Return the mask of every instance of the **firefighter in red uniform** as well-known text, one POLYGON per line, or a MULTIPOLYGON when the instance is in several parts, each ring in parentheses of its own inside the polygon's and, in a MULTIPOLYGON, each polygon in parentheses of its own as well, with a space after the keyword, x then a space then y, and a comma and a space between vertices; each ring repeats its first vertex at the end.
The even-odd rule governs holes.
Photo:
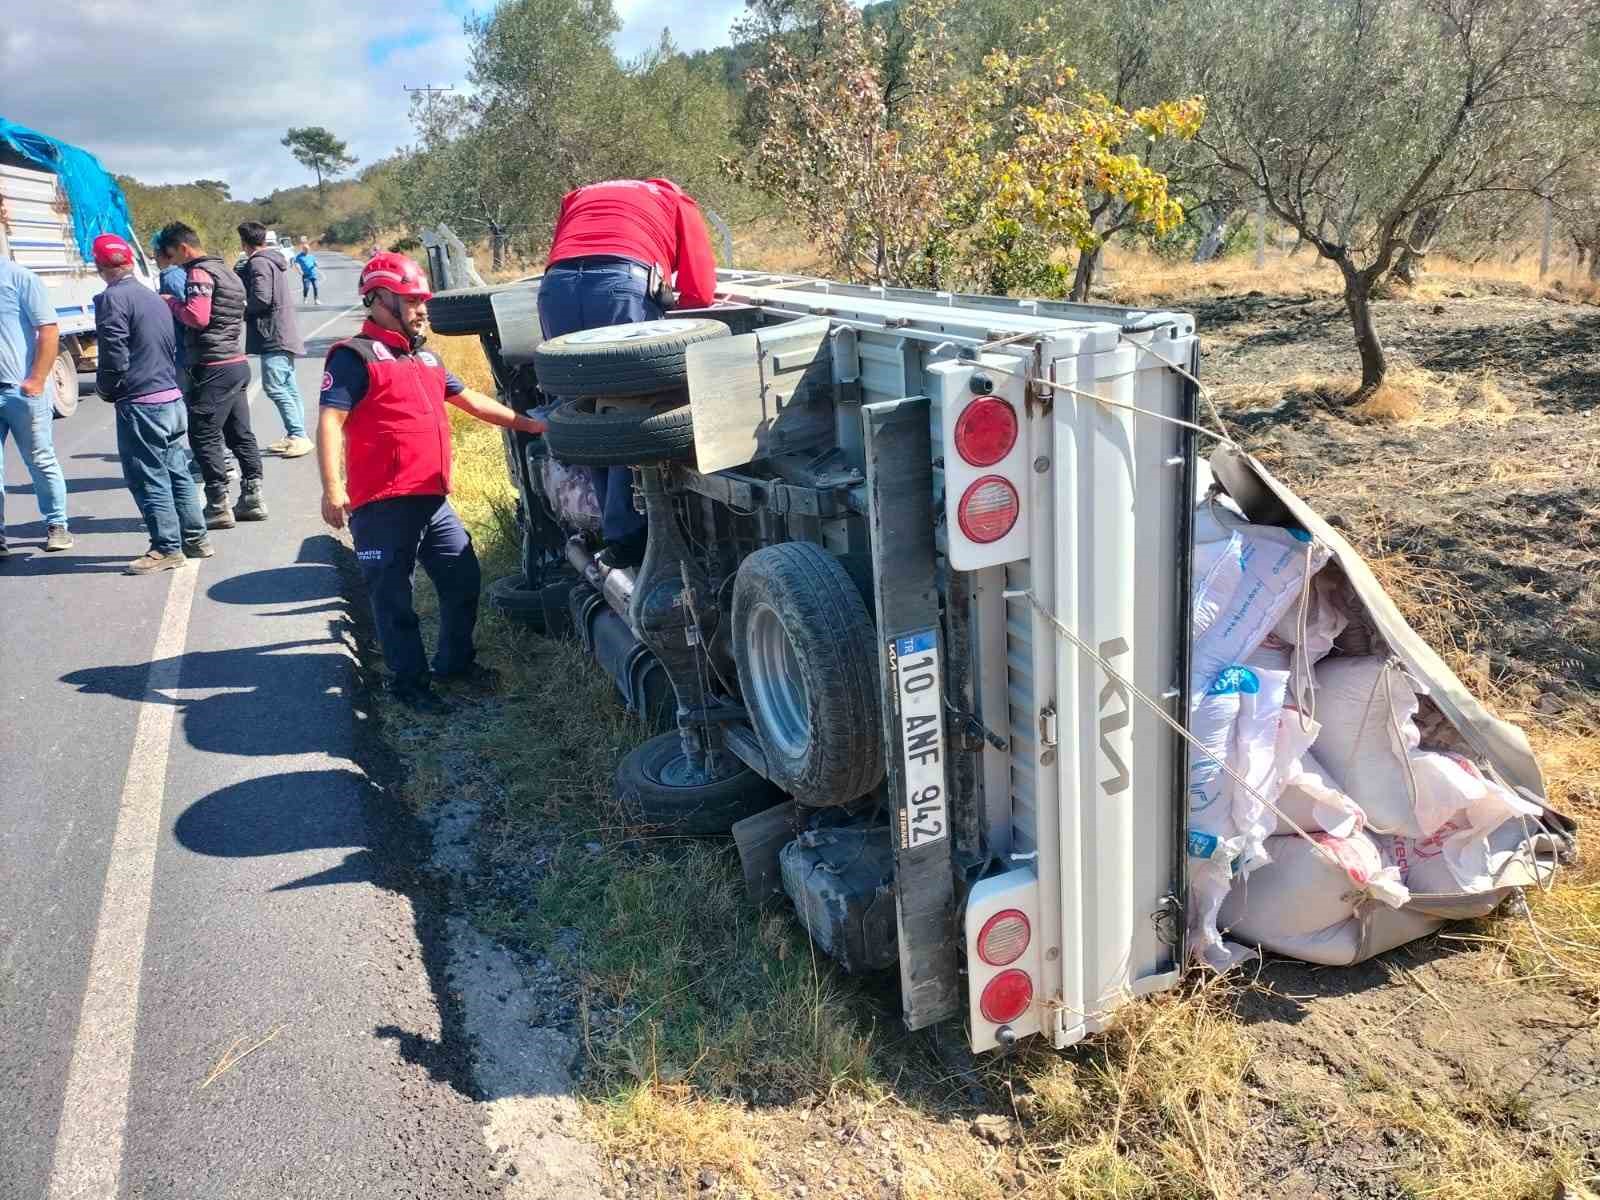
MULTIPOLYGON (((715 288, 715 260, 704 222, 694 200, 668 179, 605 181, 578 188, 563 198, 547 269, 539 290, 538 307, 543 336, 547 339, 586 329, 660 319, 669 307, 702 308, 712 304, 715 288)), ((617 565, 636 565, 643 558, 646 518, 634 511, 628 467, 594 468, 593 477, 602 512, 602 533, 608 544, 605 554, 617 565)))
POLYGON ((474 663, 473 633, 480 593, 480 569, 468 534, 450 504, 451 446, 447 401, 489 424, 542 434, 544 425, 466 387, 422 344, 428 284, 419 264, 398 253, 378 253, 363 267, 358 290, 369 313, 359 333, 330 348, 321 384, 318 452, 323 484, 322 515, 330 526, 341 529, 348 518, 359 567, 366 582, 395 696, 416 710, 436 715, 450 708, 430 687, 434 679, 493 686, 493 674, 474 663), (440 611, 439 643, 430 671, 412 601, 412 576, 419 562, 437 587, 440 611))

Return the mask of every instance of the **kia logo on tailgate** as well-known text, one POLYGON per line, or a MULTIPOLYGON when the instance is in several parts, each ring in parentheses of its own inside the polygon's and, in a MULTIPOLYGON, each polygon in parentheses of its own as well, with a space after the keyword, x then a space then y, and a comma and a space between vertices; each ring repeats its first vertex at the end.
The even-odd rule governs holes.
MULTIPOLYGON (((1125 760, 1112 743, 1112 737, 1129 726, 1131 715, 1128 695, 1122 684, 1108 672, 1099 695, 1099 740, 1100 748, 1113 772, 1112 776, 1101 781, 1102 788, 1109 795, 1119 794, 1130 786, 1131 779, 1125 760), (1119 703, 1117 711, 1107 711, 1108 705, 1114 697, 1119 703)), ((1128 653, 1129 647, 1124 639, 1118 637, 1102 642, 1099 648, 1100 656, 1108 662, 1128 653)))

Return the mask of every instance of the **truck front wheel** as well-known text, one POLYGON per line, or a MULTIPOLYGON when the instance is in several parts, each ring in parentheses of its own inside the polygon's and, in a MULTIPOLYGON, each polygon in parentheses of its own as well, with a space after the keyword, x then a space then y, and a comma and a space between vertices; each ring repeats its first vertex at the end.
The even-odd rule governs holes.
POLYGON ((669 833, 709 836, 727 835, 736 821, 764 810, 782 801, 776 790, 752 770, 734 761, 730 773, 709 779, 704 767, 697 767, 686 757, 679 732, 672 731, 655 736, 638 746, 621 760, 616 771, 616 795, 628 820, 669 833))

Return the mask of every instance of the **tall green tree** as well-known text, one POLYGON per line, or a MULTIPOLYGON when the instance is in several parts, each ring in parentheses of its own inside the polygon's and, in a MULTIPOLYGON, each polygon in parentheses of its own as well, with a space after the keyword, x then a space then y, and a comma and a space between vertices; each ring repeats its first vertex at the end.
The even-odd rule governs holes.
POLYGON ((348 153, 348 145, 323 126, 289 128, 281 142, 301 164, 314 172, 319 194, 324 192, 326 180, 336 176, 357 163, 358 159, 348 153))

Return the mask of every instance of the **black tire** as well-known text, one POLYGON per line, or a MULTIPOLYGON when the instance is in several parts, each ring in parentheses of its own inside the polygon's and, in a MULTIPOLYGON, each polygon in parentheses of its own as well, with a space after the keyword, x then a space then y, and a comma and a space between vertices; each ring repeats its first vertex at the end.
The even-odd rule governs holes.
POLYGON ((674 730, 654 736, 628 753, 619 763, 615 778, 615 793, 628 821, 683 835, 716 836, 729 834, 735 822, 780 803, 782 797, 769 783, 743 764, 730 776, 709 782, 673 783, 672 768, 685 765, 680 734, 674 730))
POLYGON ((546 418, 545 441, 553 458, 568 464, 592 466, 634 465, 673 461, 694 461, 695 452, 691 407, 675 396, 658 404, 596 414, 593 399, 571 401, 551 411, 546 418))
POLYGON ((728 326, 717 320, 698 318, 642 322, 580 331, 545 341, 536 351, 536 366, 541 387, 547 395, 569 398, 642 396, 684 389, 687 380, 686 355, 689 345, 732 335, 728 326))
POLYGON ((442 335, 476 335, 497 333, 497 328, 491 299, 495 294, 516 288, 532 286, 531 281, 526 280, 505 284, 457 289, 436 293, 426 302, 430 332, 442 335))
POLYGON ((524 574, 518 573, 495 580, 487 589, 488 600, 498 613, 527 626, 535 632, 551 637, 563 636, 571 631, 571 620, 568 608, 568 597, 576 581, 570 578, 531 588, 524 574))
POLYGON ((733 594, 733 646, 745 705, 764 751, 770 779, 799 802, 816 807, 848 804, 876 787, 886 773, 875 629, 856 584, 838 560, 814 544, 795 542, 768 546, 748 556, 738 568, 733 594), (776 672, 797 680, 786 719, 781 700, 768 701, 771 690, 761 684, 776 672), (762 650, 772 636, 787 640, 787 651, 775 658, 762 650), (797 727, 804 735, 799 741, 792 733, 797 727))

